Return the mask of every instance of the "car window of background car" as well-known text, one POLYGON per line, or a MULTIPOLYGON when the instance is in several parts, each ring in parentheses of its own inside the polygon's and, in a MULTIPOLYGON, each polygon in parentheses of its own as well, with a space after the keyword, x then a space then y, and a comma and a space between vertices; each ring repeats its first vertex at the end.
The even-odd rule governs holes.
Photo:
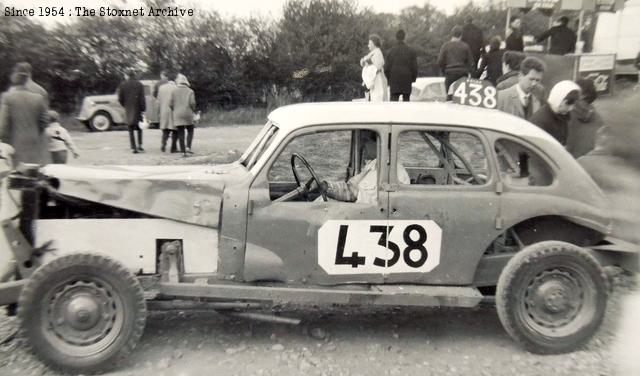
POLYGON ((448 141, 472 168, 474 173, 483 175, 486 179, 489 174, 487 159, 483 144, 477 136, 464 132, 416 131, 407 131, 400 133, 398 143, 398 160, 409 172, 412 184, 453 184, 453 182, 446 183, 446 169, 440 159, 448 155, 448 159, 452 161, 461 177, 468 178, 470 174, 461 158, 446 149, 443 155, 443 146, 437 138, 441 137, 446 140, 448 135, 448 141), (424 139, 426 135, 433 146, 424 139))
POLYGON ((500 175, 506 184, 517 186, 547 186, 552 184, 553 180, 553 174, 547 163, 536 153, 522 144, 506 139, 500 139, 495 142, 495 147, 500 175))
MULTIPOLYGON (((321 180, 342 181, 346 180, 350 156, 351 130, 336 130, 310 133, 298 136, 289 142, 269 170, 268 178, 269 182, 295 182, 291 169, 291 154, 296 153, 305 158, 321 180)), ((306 182, 311 177, 307 169, 298 162, 297 171, 302 182, 306 182)))

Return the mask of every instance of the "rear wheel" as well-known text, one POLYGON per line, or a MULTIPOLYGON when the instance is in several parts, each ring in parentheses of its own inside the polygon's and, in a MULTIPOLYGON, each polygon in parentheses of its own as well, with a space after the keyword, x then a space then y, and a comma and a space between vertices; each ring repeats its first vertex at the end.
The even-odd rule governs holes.
POLYGON ((109 113, 105 111, 97 111, 89 120, 89 127, 92 131, 101 132, 110 130, 113 126, 113 121, 109 113))
POLYGON ((146 318, 146 307, 142 288, 138 281, 123 265, 108 257, 91 254, 73 254, 58 258, 36 270, 21 292, 18 311, 22 333, 35 355, 53 368, 72 373, 93 373, 109 368, 121 356, 127 355, 135 346, 143 331, 146 318))
POLYGON ((558 241, 544 241, 526 247, 510 260, 500 276, 497 288, 496 302, 499 318, 508 334, 531 352, 545 354, 560 353, 573 351, 585 343, 595 334, 604 317, 608 292, 608 281, 602 268, 593 256, 586 251, 572 244, 558 241))

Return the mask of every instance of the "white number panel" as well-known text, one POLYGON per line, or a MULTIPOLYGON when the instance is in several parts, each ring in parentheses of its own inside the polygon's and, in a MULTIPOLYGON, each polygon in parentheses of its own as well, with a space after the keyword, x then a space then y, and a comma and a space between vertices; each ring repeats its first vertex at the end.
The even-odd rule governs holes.
POLYGON ((382 273, 380 274, 429 272, 439 264, 441 247, 442 230, 434 221, 428 220, 415 221, 409 220, 380 220, 376 221, 362 220, 328 220, 318 231, 318 263, 328 274, 337 275, 382 273))
POLYGON ((454 103, 473 106, 475 107, 494 108, 497 106, 497 92, 490 82, 487 81, 463 77, 459 79, 451 85, 451 89, 454 103))

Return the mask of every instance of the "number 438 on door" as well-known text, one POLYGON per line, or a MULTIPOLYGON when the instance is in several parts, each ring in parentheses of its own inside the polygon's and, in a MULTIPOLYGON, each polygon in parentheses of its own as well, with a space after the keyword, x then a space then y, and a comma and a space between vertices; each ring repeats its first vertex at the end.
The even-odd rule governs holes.
POLYGON ((463 77, 452 84, 451 89, 453 92, 453 102, 455 103, 477 107, 492 108, 496 108, 497 104, 497 93, 496 88, 491 85, 488 81, 463 77))
POLYGON ((439 264, 442 231, 438 225, 432 221, 393 220, 387 221, 349 220, 341 221, 329 220, 318 230, 318 264, 329 274, 363 274, 367 273, 382 274, 428 272, 439 264))

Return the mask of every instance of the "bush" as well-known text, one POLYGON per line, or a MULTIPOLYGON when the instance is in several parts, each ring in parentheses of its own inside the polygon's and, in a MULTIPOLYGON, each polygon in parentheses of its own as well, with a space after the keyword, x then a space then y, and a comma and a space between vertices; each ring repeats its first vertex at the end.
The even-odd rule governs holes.
MULTIPOLYGON (((85 95, 113 93, 122 79, 124 69, 137 66, 143 78, 157 79, 161 69, 178 71, 186 75, 196 93, 198 105, 201 109, 231 109, 241 106, 272 108, 279 104, 306 101, 348 100, 363 97, 360 73, 359 59, 367 53, 367 41, 370 34, 379 34, 383 41, 383 53, 395 43, 395 31, 402 27, 407 33, 407 43, 418 51, 419 76, 439 75, 436 59, 441 45, 448 39, 451 27, 462 22, 465 15, 472 14, 487 36, 503 33, 506 10, 490 4, 482 7, 469 3, 448 17, 430 4, 405 8, 399 15, 377 13, 368 8, 359 9, 355 0, 291 0, 284 5, 282 19, 275 21, 256 17, 223 19, 215 11, 197 10, 198 17, 152 17, 130 18, 81 17, 67 25, 59 25, 49 30, 26 18, 0 16, 0 88, 8 88, 10 69, 19 61, 28 61, 34 66, 34 79, 48 90, 54 107, 64 112, 76 112, 81 100, 85 95)), ((524 19, 526 28, 536 31, 544 29, 538 12, 529 12, 524 19)), ((174 0, 144 0, 145 7, 163 7, 176 5, 174 0)))

